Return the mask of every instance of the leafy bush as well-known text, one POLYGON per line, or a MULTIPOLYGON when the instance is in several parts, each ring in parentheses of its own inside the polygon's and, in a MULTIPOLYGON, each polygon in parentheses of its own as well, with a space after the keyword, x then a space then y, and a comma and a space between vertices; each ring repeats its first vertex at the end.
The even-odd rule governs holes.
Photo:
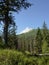
POLYGON ((7 50, 0 50, 0 65, 49 65, 49 56, 36 56, 38 57, 34 56, 28 56, 21 52, 14 50, 9 50, 5 49, 7 50))

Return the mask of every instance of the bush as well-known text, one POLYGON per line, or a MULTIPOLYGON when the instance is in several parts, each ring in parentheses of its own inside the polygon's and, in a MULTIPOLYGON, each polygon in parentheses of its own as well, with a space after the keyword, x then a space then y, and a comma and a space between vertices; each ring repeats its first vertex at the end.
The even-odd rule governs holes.
POLYGON ((8 49, 4 50, 2 50, 4 49, 0 50, 0 65, 44 65, 42 64, 47 65, 49 65, 49 56, 45 57, 44 55, 44 57, 40 56, 41 57, 37 56, 39 57, 33 56, 28 56, 21 52, 14 50, 6 50, 8 49))

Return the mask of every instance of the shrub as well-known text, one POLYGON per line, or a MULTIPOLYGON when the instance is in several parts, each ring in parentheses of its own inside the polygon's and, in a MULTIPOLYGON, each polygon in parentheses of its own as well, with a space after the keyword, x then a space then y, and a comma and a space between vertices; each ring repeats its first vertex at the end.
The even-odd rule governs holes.
POLYGON ((3 50, 4 49, 0 50, 0 65, 44 65, 42 64, 47 65, 49 65, 49 56, 28 56, 21 52, 14 50, 7 50, 9 49, 3 50))

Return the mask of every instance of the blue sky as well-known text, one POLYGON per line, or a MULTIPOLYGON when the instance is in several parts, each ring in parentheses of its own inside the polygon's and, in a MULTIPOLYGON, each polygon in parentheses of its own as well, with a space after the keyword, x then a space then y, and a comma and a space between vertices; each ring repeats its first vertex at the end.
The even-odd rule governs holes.
POLYGON ((33 28, 33 29, 38 27, 42 27, 42 25, 44 21, 44 19, 49 29, 49 0, 31 0, 29 1, 33 4, 35 5, 33 5, 26 10, 22 9, 22 11, 21 11, 17 14, 18 13, 14 13, 15 19, 14 17, 17 27, 17 33, 21 32, 21 31, 27 27, 33 28))

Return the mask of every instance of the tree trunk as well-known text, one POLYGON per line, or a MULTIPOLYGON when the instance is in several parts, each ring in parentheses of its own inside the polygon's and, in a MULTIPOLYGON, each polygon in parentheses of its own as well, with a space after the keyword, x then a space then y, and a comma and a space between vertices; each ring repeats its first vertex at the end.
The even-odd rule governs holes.
POLYGON ((8 26, 5 22, 4 29, 4 39, 6 47, 7 47, 8 41, 8 26))
POLYGON ((5 15, 4 27, 4 35, 5 47, 8 47, 8 24, 9 26, 8 21, 9 23, 8 18, 8 12, 6 12, 5 15))

